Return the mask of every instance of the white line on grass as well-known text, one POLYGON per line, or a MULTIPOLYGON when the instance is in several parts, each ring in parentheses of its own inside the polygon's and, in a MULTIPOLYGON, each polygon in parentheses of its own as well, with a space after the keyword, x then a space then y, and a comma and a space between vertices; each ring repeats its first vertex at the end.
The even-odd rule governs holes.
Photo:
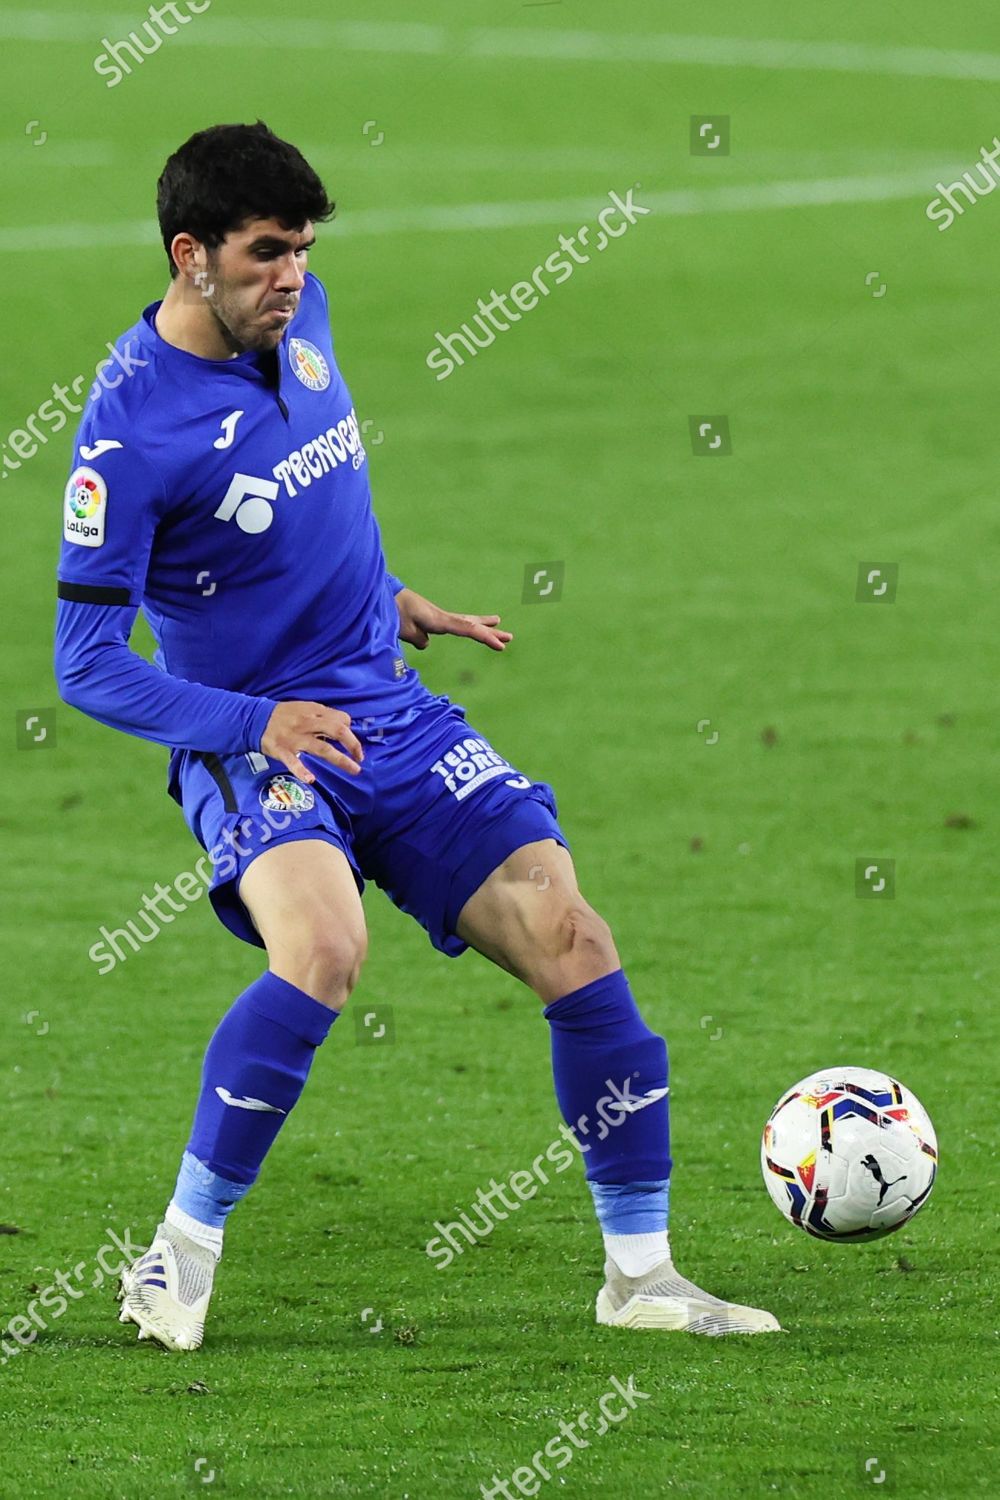
MULTIPOLYGON (((663 218, 917 198, 924 198, 935 189, 929 171, 903 174, 800 180, 651 192, 636 188, 635 201, 663 218)), ((592 218, 600 197, 446 205, 416 205, 404 208, 345 211, 335 225, 337 237, 428 232, 455 232, 486 229, 497 230, 551 224, 574 225, 592 218)), ((157 225, 148 219, 117 223, 97 222, 0 228, 0 252, 82 250, 110 246, 146 246, 160 243, 157 225)), ((939 175, 951 177, 962 169, 942 168, 939 175)))
MULTIPOLYGON (((489 28, 462 29, 415 23, 361 23, 258 17, 245 21, 206 15, 197 25, 166 39, 170 46, 285 49, 439 56, 453 53, 467 59, 626 63, 631 62, 784 70, 859 73, 1000 82, 1000 54, 915 47, 656 33, 646 35, 588 31, 542 31, 489 28)), ((142 26, 142 16, 120 13, 5 9, 0 16, 0 40, 86 42, 102 49, 104 36, 117 43, 142 26)))
MULTIPOLYGON (((70 167, 89 168, 108 167, 115 164, 116 152, 111 142, 79 140, 61 141, 46 140, 34 151, 28 149, 36 143, 25 133, 20 140, 0 142, 0 165, 6 170, 21 168, 34 174, 40 169, 70 167)), ((122 152, 120 160, 134 160, 134 155, 122 152)))
POLYGON ((471 55, 557 60, 665 63, 805 71, 855 72, 990 81, 1000 80, 1000 54, 953 51, 938 49, 784 39, 761 39, 668 34, 614 35, 590 32, 544 32, 484 30, 477 33, 471 55))

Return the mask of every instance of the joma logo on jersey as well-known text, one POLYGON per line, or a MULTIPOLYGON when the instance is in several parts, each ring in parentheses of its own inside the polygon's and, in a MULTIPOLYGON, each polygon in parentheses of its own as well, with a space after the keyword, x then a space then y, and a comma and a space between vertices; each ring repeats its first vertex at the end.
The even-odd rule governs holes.
POLYGON ((468 737, 459 742, 430 768, 432 774, 438 774, 457 801, 461 801, 484 783, 501 776, 508 777, 507 785, 520 789, 531 786, 529 779, 520 775, 508 762, 480 738, 468 737))

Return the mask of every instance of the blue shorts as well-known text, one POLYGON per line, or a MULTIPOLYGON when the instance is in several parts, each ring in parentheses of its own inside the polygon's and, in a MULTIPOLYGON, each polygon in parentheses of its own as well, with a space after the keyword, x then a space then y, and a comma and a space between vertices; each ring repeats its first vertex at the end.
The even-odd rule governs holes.
POLYGON ((309 786, 294 778, 280 762, 254 752, 219 755, 189 749, 172 752, 168 791, 182 806, 186 821, 213 864, 209 898, 222 923, 246 942, 264 946, 238 892, 242 875, 256 856, 279 842, 321 838, 342 849, 352 867, 360 894, 367 878, 376 882, 399 908, 423 924, 435 948, 456 957, 469 946, 454 933, 460 909, 493 870, 523 844, 550 838, 570 848, 558 824, 553 788, 521 774, 466 722, 462 706, 428 692, 425 701, 400 713, 351 725, 365 749, 365 761, 357 777, 311 755, 302 757, 318 780, 309 786))

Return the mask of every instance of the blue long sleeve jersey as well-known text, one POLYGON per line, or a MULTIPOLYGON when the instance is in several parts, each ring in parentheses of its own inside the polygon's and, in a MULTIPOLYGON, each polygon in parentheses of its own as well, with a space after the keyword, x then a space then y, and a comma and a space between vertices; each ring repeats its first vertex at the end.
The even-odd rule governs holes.
POLYGON ((367 459, 351 398, 334 359, 325 289, 309 272, 298 306, 274 354, 247 353, 228 360, 205 360, 164 341, 155 328, 158 301, 117 342, 119 370, 92 391, 79 425, 65 498, 55 638, 55 673, 62 698, 107 725, 171 747, 225 752, 256 750, 277 701, 312 700, 343 710, 356 720, 405 710, 427 691, 402 655, 394 596, 404 585, 387 571, 371 503, 367 459), (128 640, 140 605, 157 643, 154 666, 129 648, 128 640))

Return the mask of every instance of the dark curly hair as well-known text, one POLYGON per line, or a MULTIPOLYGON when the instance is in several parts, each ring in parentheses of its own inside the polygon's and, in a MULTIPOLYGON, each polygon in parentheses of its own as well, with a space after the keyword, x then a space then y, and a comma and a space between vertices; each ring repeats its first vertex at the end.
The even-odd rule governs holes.
POLYGON ((212 250, 221 245, 227 234, 252 218, 275 218, 288 230, 299 229, 308 221, 326 221, 336 212, 319 177, 294 146, 275 135, 260 119, 254 124, 217 125, 194 134, 169 157, 157 183, 157 214, 172 278, 178 274, 170 248, 176 234, 187 231, 212 250))

